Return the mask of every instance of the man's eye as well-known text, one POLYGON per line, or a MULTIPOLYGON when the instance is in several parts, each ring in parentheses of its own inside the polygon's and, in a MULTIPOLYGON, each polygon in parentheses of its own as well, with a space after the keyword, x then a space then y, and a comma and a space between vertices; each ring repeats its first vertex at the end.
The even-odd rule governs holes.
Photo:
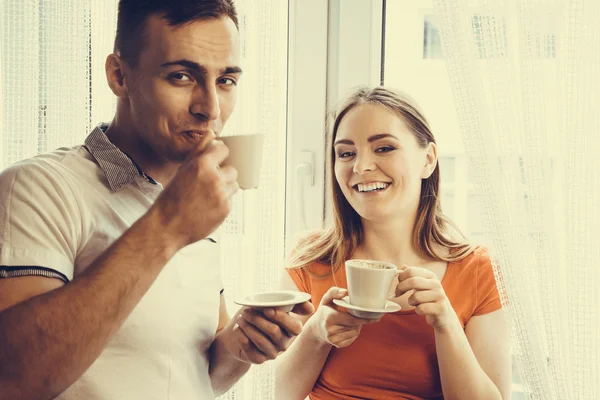
POLYGON ((223 84, 228 86, 233 85, 237 85, 237 81, 231 78, 221 78, 219 81, 220 84, 223 84))
POLYGON ((170 75, 170 78, 177 81, 191 81, 191 79, 187 74, 181 73, 175 73, 170 75))

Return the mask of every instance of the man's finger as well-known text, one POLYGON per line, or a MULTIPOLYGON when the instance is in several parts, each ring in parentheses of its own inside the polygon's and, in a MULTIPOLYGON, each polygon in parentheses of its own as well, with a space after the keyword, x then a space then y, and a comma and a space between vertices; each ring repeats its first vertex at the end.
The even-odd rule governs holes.
POLYGON ((255 345, 258 350, 270 359, 274 359, 278 356, 279 351, 267 337, 252 324, 246 321, 243 317, 238 321, 238 325, 250 341, 255 345))
POLYGON ((314 313, 315 309, 314 305, 311 302, 308 301, 301 303, 294 306, 293 310, 290 312, 292 312, 298 315, 311 315, 314 313))
POLYGON ((302 329, 302 324, 295 318, 281 310, 275 310, 270 315, 264 316, 268 313, 266 309, 264 313, 254 312, 243 315, 246 320, 254 325, 274 340, 280 342, 285 339, 282 335, 285 333, 289 336, 295 336, 299 335, 302 329))
POLYGON ((187 161, 195 157, 199 154, 205 151, 216 138, 216 137, 215 133, 211 130, 209 132, 204 135, 203 136, 200 140, 200 141, 196 146, 193 151, 190 152, 185 161, 187 161))

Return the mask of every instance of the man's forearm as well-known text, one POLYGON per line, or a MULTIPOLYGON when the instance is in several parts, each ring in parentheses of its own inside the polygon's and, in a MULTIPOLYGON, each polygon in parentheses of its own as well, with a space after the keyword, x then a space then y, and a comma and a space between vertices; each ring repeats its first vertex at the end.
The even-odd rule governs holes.
POLYGON ((210 348, 210 366, 209 371, 212 387, 216 397, 226 392, 249 370, 252 364, 238 360, 232 356, 225 346, 224 341, 224 336, 229 333, 235 324, 235 321, 239 314, 239 310, 234 316, 230 322, 222 331, 218 332, 210 348))
POLYGON ((159 236, 161 231, 150 215, 142 218, 104 253, 79 277, 63 287, 25 301, 0 313, 0 400, 37 399, 41 400, 53 398, 65 390, 82 375, 100 354, 111 337, 119 328, 152 284, 163 267, 177 249, 159 236))
POLYGON ((495 399, 502 400, 500 391, 479 365, 461 325, 458 320, 442 332, 435 332, 435 338, 437 355, 444 398, 448 400, 458 399, 463 400, 495 399))

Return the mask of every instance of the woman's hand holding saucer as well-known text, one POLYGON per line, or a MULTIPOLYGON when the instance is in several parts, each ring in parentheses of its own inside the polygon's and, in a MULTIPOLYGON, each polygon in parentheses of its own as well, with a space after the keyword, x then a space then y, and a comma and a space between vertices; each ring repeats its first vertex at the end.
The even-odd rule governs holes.
POLYGON ((358 337, 363 325, 375 323, 380 321, 380 319, 365 319, 355 317, 346 312, 337 311, 333 302, 334 299, 342 299, 348 294, 346 289, 342 289, 337 287, 331 287, 322 299, 319 307, 315 313, 308 321, 305 327, 322 343, 341 348, 351 345, 358 337))

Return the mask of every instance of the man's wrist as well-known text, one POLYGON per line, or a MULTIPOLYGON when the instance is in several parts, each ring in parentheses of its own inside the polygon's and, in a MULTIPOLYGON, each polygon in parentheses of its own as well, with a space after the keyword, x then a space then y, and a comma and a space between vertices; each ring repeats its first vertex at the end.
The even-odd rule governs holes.
POLYGON ((151 208, 148 212, 139 219, 130 229, 130 231, 134 232, 138 231, 147 238, 149 247, 151 245, 159 256, 167 261, 186 245, 182 239, 170 233, 162 223, 159 214, 151 208), (151 232, 151 236, 147 233, 151 232))
POLYGON ((240 362, 244 363, 251 364, 250 362, 241 358, 240 349, 239 343, 236 343, 233 330, 236 324, 237 319, 241 311, 241 309, 234 314, 234 315, 223 329, 217 333, 214 340, 215 344, 219 345, 226 350, 227 354, 232 358, 240 362))
POLYGON ((170 231, 168 225, 160 211, 156 207, 152 207, 145 215, 140 218, 136 224, 139 224, 142 229, 155 233, 153 235, 156 240, 156 243, 165 254, 166 256, 171 257, 177 252, 189 244, 183 235, 175 234, 170 231))

